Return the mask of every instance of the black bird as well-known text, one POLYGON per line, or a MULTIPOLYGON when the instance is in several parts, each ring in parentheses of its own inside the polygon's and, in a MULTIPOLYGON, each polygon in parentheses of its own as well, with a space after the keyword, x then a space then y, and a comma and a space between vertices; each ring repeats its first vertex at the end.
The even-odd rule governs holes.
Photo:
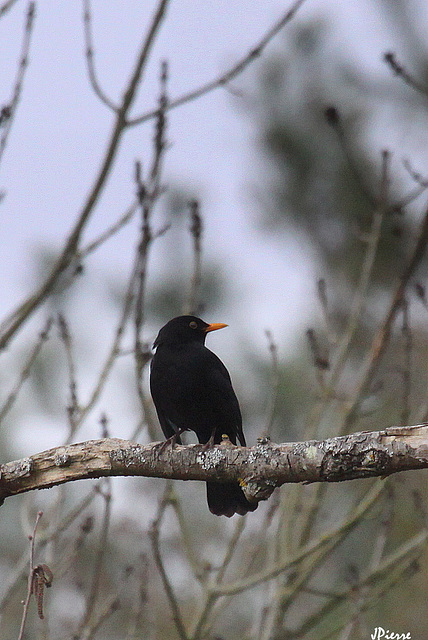
MULTIPOLYGON (((239 403, 235 394, 228 371, 220 359, 204 345, 207 333, 228 326, 222 323, 208 324, 196 316, 186 315, 171 319, 160 331, 153 345, 156 351, 151 364, 150 386, 152 396, 163 432, 166 438, 174 437, 177 443, 181 443, 180 434, 188 429, 195 432, 200 443, 220 444, 223 434, 227 435, 232 443, 236 444, 237 438, 242 446, 246 446, 239 403)), ((207 482, 207 500, 210 511, 214 514, 230 517, 236 513, 243 515, 257 508, 257 503, 249 503, 237 482, 227 483, 207 482)))

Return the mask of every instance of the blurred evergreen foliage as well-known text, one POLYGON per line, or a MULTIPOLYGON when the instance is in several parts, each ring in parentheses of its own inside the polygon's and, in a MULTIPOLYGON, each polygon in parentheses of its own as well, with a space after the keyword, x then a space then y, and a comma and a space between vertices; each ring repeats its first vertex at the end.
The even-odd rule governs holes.
MULTIPOLYGON (((313 378, 309 378, 311 351, 304 343, 294 358, 281 367, 275 436, 302 438, 308 425, 314 435, 331 436, 343 431, 348 399, 366 353, 390 303, 391 296, 414 248, 421 220, 426 208, 426 187, 412 169, 414 161, 397 148, 395 131, 391 149, 389 137, 394 126, 393 110, 399 105, 401 130, 413 121, 428 124, 428 100, 393 75, 375 78, 345 52, 337 49, 332 56, 329 44, 332 34, 327 18, 302 25, 295 21, 286 37, 284 55, 277 51, 264 65, 250 115, 259 129, 258 143, 268 165, 256 193, 260 203, 259 227, 267 240, 273 235, 285 243, 295 234, 303 244, 312 246, 319 261, 318 270, 325 282, 330 327, 321 320, 312 327, 326 359, 326 367, 312 366, 313 378), (327 401, 318 423, 311 422, 313 405, 323 394, 338 338, 347 325, 352 297, 361 274, 368 237, 375 213, 382 204, 382 151, 392 151, 388 173, 388 196, 373 272, 360 323, 353 337, 348 359, 336 396, 327 401), (383 129, 382 147, 376 147, 383 129)), ((399 311, 388 348, 375 379, 359 409, 352 431, 384 427, 393 424, 413 424, 426 419, 428 342, 427 310, 424 298, 427 264, 426 255, 406 293, 407 315, 399 311)), ((331 589, 343 592, 352 581, 346 571, 360 575, 369 552, 367 545, 379 535, 379 526, 388 526, 388 548, 416 532, 424 521, 426 507, 415 507, 416 496, 425 506, 428 492, 425 474, 404 474, 390 480, 392 509, 382 522, 368 523, 366 531, 358 530, 335 555, 327 572, 324 567, 311 584, 315 590, 331 589)), ((426 555, 390 588, 380 593, 369 614, 358 620, 346 638, 360 640, 378 625, 397 630, 411 630, 412 637, 425 637, 422 611, 426 612, 426 555)), ((405 61, 422 85, 427 81, 428 43, 417 41, 407 2, 380 3, 385 19, 400 24, 403 41, 412 53, 405 61)), ((335 512, 343 490, 349 496, 360 489, 354 482, 344 487, 325 490, 318 516, 325 523, 330 508, 335 512)), ((305 638, 345 638, 334 630, 342 613, 336 608, 331 616, 326 615, 305 638)), ((300 637, 285 633, 277 638, 300 637)), ((415 163, 428 160, 426 154, 415 163)), ((321 306, 314 295, 314 305, 321 306)))

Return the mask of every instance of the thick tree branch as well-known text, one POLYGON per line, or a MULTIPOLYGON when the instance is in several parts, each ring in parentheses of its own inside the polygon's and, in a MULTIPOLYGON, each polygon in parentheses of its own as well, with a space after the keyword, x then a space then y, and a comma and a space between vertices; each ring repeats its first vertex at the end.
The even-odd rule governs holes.
POLYGON ((222 444, 206 450, 200 445, 178 446, 162 451, 159 444, 142 445, 122 439, 111 438, 90 441, 54 448, 17 461, 6 463, 0 467, 0 500, 13 495, 37 489, 47 488, 74 480, 110 476, 143 476, 189 480, 240 481, 248 498, 257 501, 267 499, 275 488, 285 483, 337 482, 352 479, 388 475, 399 471, 428 468, 428 424, 407 427, 392 427, 376 432, 361 432, 320 441, 275 444, 263 438, 252 448, 235 447, 226 439, 222 444))

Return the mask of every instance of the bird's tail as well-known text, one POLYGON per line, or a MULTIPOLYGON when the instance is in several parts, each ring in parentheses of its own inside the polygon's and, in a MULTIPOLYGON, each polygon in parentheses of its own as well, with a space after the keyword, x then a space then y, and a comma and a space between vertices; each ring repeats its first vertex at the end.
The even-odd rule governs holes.
POLYGON ((252 503, 247 500, 241 488, 238 483, 221 483, 207 482, 207 500, 210 512, 218 516, 222 515, 230 517, 236 513, 240 515, 244 515, 248 512, 254 511, 258 505, 256 502, 252 503))

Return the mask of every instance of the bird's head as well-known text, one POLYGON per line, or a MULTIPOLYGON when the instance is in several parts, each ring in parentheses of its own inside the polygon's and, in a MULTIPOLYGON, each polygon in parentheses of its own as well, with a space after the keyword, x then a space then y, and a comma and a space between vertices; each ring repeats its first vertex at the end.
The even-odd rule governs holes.
POLYGON ((221 323, 215 323, 209 324, 196 316, 188 315, 184 315, 172 319, 165 325, 161 329, 152 347, 155 348, 161 344, 181 344, 195 342, 204 343, 207 333, 228 326, 227 324, 221 323))

